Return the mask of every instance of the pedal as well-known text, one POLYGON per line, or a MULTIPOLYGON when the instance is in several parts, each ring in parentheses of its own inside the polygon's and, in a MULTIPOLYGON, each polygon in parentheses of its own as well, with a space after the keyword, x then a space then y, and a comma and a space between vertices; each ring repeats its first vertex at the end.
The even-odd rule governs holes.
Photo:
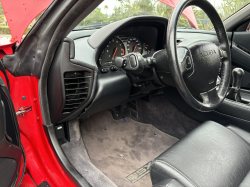
POLYGON ((121 106, 122 105, 114 107, 109 110, 111 113, 113 117, 113 119, 118 120, 122 119, 124 116, 122 115, 121 106))

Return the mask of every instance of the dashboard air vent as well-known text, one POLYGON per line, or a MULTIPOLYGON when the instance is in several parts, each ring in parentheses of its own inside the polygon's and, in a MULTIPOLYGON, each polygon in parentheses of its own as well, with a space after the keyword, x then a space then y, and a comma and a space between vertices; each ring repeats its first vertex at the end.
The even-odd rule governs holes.
POLYGON ((91 80, 91 73, 86 71, 79 71, 77 72, 67 72, 64 74, 65 94, 66 99, 65 106, 63 110, 63 114, 66 114, 71 112, 76 109, 86 101, 89 94, 89 88, 91 80))

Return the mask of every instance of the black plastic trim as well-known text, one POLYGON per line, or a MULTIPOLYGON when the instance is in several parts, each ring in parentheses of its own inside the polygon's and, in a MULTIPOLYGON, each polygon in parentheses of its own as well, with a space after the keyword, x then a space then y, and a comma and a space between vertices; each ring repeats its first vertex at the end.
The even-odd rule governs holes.
POLYGON ((74 59, 75 57, 75 45, 73 40, 69 38, 65 38, 64 37, 63 42, 65 42, 69 43, 70 53, 70 59, 74 59))
MULTIPOLYGON (((168 19, 162 17, 154 16, 134 16, 136 17, 131 17, 112 23, 95 32, 89 37, 88 42, 91 47, 96 50, 95 60, 97 61, 101 52, 110 39, 112 38, 123 29, 128 27, 132 27, 137 26, 146 22, 146 25, 149 25, 149 23, 159 24, 163 24, 165 28, 164 32, 166 32, 167 25, 168 23, 168 19)), ((163 35, 162 41, 166 40, 165 39, 165 33, 163 35)))
POLYGON ((115 72, 110 72, 106 74, 99 74, 97 79, 97 83, 95 95, 92 102, 91 103, 83 112, 80 116, 81 119, 86 118, 93 114, 110 108, 116 106, 129 99, 132 86, 131 82, 126 74, 123 70, 119 70, 115 72))
POLYGON ((81 175, 69 161, 62 150, 60 145, 57 139, 55 132, 54 125, 52 124, 48 126, 43 126, 48 139, 53 147, 62 165, 62 167, 65 173, 69 173, 68 177, 69 177, 76 186, 77 187, 91 187, 91 186, 85 178, 81 176, 81 175))
MULTIPOLYGON (((19 177, 21 161, 22 150, 21 148, 20 135, 19 128, 13 104, 8 90, 2 78, 0 76, 0 119, 1 117, 0 126, 1 130, 0 137, 0 157, 2 158, 11 159, 15 160, 16 167, 15 171, 11 171, 12 177, 8 179, 10 180, 8 185, 12 184, 14 186, 16 185, 18 177, 19 177), (8 136, 8 131, 6 130, 7 126, 11 126, 11 132, 12 130, 16 139, 15 142, 8 142, 10 141, 6 139, 6 133, 8 136)), ((2 184, 6 184, 3 180, 5 179, 2 179, 0 182, 2 184)), ((8 172, 7 167, 5 172, 8 172)))
POLYGON ((96 86, 97 73, 98 69, 90 64, 74 59, 70 59, 70 53, 72 53, 72 48, 74 41, 70 39, 66 39, 71 42, 66 42, 63 40, 56 53, 56 55, 50 69, 48 80, 48 96, 50 109, 51 123, 56 124, 61 123, 77 118, 84 109, 91 101, 93 97, 94 91, 96 86), (88 86, 88 90, 86 98, 84 102, 77 108, 73 111, 69 113, 63 113, 66 101, 64 75, 67 72, 88 72, 90 75, 88 86))

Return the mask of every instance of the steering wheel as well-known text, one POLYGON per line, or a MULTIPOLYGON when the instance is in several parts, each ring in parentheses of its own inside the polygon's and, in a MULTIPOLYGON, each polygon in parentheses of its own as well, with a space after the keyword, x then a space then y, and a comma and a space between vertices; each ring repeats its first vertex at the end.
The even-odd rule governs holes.
POLYGON ((199 111, 206 112, 213 110, 220 105, 226 96, 231 78, 231 55, 228 40, 224 26, 217 12, 211 4, 206 0, 181 0, 175 8, 168 23, 167 38, 167 48, 168 60, 170 72, 174 80, 176 87, 183 98, 190 106, 199 111), (215 45, 214 43, 202 40, 190 41, 185 41, 177 46, 176 43, 176 36, 177 24, 180 16, 184 9, 191 5, 197 6, 203 10, 209 17, 215 29, 219 42, 219 46, 215 45), (194 97, 187 86, 186 81, 194 88, 200 97, 194 97), (220 79, 219 85, 217 80, 220 73, 220 79))

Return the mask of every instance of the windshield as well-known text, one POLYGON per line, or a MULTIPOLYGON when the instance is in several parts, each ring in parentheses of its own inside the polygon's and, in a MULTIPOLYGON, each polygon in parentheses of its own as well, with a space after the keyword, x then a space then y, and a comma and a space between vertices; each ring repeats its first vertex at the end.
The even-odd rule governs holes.
MULTIPOLYGON (((113 22, 134 16, 147 15, 161 16, 162 17, 169 18, 173 9, 180 0, 104 0, 100 5, 83 20, 82 20, 74 30, 91 29, 97 29, 102 27, 113 22)), ((206 14, 202 10, 197 7, 188 7, 180 18, 178 25, 179 28, 191 28, 205 30, 212 30, 213 26, 210 20, 206 14)), ((250 3, 250 0, 207 0, 215 7, 219 14, 222 20, 224 20, 239 10, 243 7, 250 3)))

